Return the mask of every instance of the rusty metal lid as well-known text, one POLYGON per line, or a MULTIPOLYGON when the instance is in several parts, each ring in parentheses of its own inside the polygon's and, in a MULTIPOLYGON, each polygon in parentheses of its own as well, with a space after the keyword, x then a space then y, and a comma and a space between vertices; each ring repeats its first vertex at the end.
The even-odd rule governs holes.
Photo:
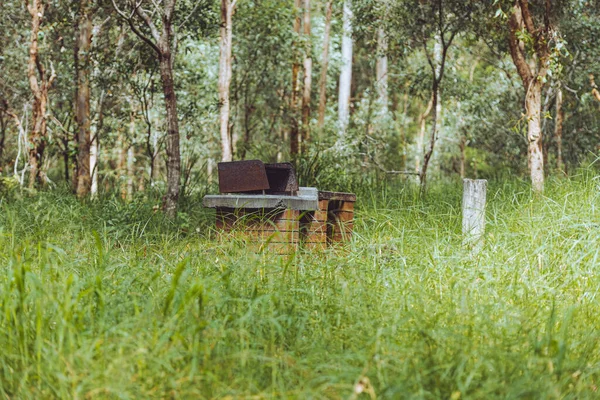
POLYGON ((259 160, 246 160, 244 161, 224 162, 218 163, 219 189, 220 193, 234 193, 258 191, 266 190, 270 188, 264 163, 259 160))

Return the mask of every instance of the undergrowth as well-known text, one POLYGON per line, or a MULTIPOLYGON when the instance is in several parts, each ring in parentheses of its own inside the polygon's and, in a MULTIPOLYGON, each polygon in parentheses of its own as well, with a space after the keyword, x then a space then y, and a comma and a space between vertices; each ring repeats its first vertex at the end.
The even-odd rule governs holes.
POLYGON ((360 194, 353 240, 344 247, 287 256, 248 252, 236 237, 217 238, 213 230, 213 215, 196 201, 187 201, 178 220, 167 221, 150 198, 128 203, 109 198, 83 203, 57 190, 0 201, 0 392, 3 398, 412 398, 416 399, 565 398, 597 398, 600 378, 599 317, 600 210, 599 181, 589 169, 576 176, 549 182, 544 196, 534 196, 523 182, 491 182, 488 189, 487 229, 484 249, 477 255, 462 247, 460 231, 461 187, 457 184, 432 184, 426 199, 419 199, 417 188, 408 184, 384 185, 360 194))

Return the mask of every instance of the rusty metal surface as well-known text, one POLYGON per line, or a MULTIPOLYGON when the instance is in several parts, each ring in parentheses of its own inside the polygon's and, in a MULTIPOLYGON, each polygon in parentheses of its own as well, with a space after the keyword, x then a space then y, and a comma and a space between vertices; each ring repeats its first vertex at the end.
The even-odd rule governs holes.
POLYGON ((258 191, 269 189, 270 187, 264 163, 259 160, 247 160, 245 161, 224 162, 218 163, 219 188, 220 193, 234 193, 258 191))
POLYGON ((266 193, 271 194, 295 195, 299 189, 298 181, 292 163, 277 163, 265 164, 265 168, 270 188, 266 193))

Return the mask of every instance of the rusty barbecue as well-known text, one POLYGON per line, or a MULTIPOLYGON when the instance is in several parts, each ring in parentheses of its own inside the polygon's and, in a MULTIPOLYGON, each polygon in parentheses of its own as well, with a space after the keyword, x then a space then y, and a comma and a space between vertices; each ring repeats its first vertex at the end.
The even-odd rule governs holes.
POLYGON ((216 227, 221 232, 235 232, 245 237, 252 243, 259 245, 258 252, 265 248, 277 254, 292 254, 301 246, 307 249, 323 250, 331 245, 347 241, 351 238, 354 225, 354 205, 357 196, 352 193, 321 191, 311 187, 300 187, 293 165, 288 162, 266 164, 259 160, 224 162, 218 164, 220 195, 206 195, 203 200, 204 207, 216 208, 216 227))

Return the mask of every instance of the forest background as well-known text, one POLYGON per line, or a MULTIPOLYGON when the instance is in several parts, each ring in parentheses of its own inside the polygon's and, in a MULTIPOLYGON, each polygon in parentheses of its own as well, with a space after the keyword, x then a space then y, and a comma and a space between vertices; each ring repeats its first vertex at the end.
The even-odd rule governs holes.
POLYGON ((324 0, 77 0, 5 0, 0 3, 0 373, 0 394, 6 398, 451 398, 597 398, 600 383, 599 264, 600 195, 597 166, 600 94, 595 82, 600 70, 597 46, 600 6, 596 1, 324 0), (344 246, 277 257, 265 251, 249 251, 241 237, 214 234, 214 213, 201 207, 202 196, 216 191, 216 164, 222 160, 293 161, 302 185, 357 193, 353 239, 344 246), (484 245, 476 254, 464 246, 460 226, 461 177, 489 179, 484 245))
POLYGON ((427 174, 442 177, 471 177, 530 176, 534 191, 543 191, 544 175, 565 174, 593 158, 598 146, 597 112, 600 98, 594 79, 598 65, 595 45, 597 4, 585 1, 549 2, 374 1, 244 1, 154 2, 82 1, 75 3, 34 0, 27 2, 4 1, 0 55, 0 163, 4 177, 14 177, 24 187, 65 185, 81 197, 119 191, 124 199, 149 189, 164 193, 163 207, 173 216, 181 192, 205 191, 214 180, 217 161, 259 158, 268 161, 293 160, 304 183, 352 190, 352 180, 391 178, 417 179, 425 187, 427 174))

